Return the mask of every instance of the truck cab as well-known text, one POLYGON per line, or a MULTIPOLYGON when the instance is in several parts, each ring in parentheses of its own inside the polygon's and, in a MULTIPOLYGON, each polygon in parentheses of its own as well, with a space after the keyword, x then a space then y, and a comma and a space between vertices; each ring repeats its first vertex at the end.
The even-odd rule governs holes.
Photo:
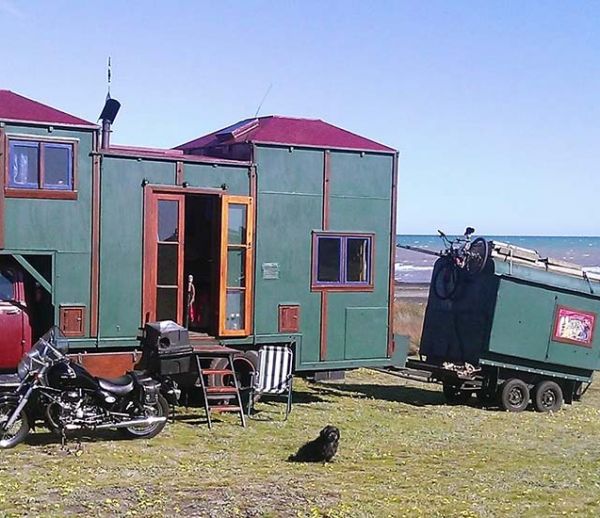
POLYGON ((32 343, 32 330, 26 298, 24 276, 22 270, 8 262, 0 261, 0 372, 11 372, 15 370, 23 354, 30 350, 32 343))

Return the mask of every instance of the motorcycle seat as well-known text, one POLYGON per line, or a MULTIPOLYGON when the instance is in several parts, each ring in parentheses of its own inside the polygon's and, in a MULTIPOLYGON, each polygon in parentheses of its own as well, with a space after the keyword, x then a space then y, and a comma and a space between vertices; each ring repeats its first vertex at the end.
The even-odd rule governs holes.
POLYGON ((130 375, 126 374, 122 376, 117 378, 97 378, 99 384, 102 389, 117 395, 124 395, 132 391, 134 387, 134 380, 130 375))

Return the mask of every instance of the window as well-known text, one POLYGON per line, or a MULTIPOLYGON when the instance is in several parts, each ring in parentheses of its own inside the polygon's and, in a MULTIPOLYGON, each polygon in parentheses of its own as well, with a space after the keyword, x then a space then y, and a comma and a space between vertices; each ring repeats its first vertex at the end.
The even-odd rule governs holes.
POLYGON ((8 138, 8 159, 6 169, 6 180, 5 184, 7 196, 20 197, 63 198, 74 199, 76 195, 75 188, 75 170, 76 142, 38 140, 28 140, 17 138, 8 138))
POLYGON ((313 237, 313 256, 312 289, 339 289, 360 291, 373 289, 372 276, 372 256, 374 235, 370 234, 314 232, 313 237))
POLYGON ((0 301, 12 301, 14 297, 14 291, 13 276, 12 272, 9 270, 0 272, 0 301))

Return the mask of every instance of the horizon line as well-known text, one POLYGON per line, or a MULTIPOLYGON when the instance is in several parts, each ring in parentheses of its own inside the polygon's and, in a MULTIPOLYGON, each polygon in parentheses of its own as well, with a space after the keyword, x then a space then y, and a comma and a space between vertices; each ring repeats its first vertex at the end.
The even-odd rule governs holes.
MULTIPOLYGON (((600 236, 586 235, 557 235, 541 234, 537 235, 533 234, 490 234, 486 236, 491 238, 496 237, 508 237, 531 238, 591 238, 596 239, 600 238, 600 236)), ((396 233, 396 236, 418 236, 437 237, 441 237, 437 234, 415 233, 396 233)), ((460 235, 462 234, 446 234, 452 236, 460 235)), ((477 237, 483 237, 482 235, 476 234, 477 237)))

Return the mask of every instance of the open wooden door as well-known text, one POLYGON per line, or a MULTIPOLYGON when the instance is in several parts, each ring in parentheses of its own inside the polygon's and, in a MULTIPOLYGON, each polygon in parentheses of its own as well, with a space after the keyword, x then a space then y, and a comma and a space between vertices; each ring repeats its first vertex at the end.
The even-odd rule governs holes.
POLYGON ((252 331, 253 269, 253 234, 254 210, 252 198, 248 197, 223 195, 222 200, 221 239, 221 265, 219 287, 219 336, 249 336, 252 331))
POLYGON ((183 320, 183 269, 185 197, 181 195, 149 192, 147 196, 145 211, 144 264, 144 298, 143 303, 144 321, 173 320, 181 324, 183 320))

